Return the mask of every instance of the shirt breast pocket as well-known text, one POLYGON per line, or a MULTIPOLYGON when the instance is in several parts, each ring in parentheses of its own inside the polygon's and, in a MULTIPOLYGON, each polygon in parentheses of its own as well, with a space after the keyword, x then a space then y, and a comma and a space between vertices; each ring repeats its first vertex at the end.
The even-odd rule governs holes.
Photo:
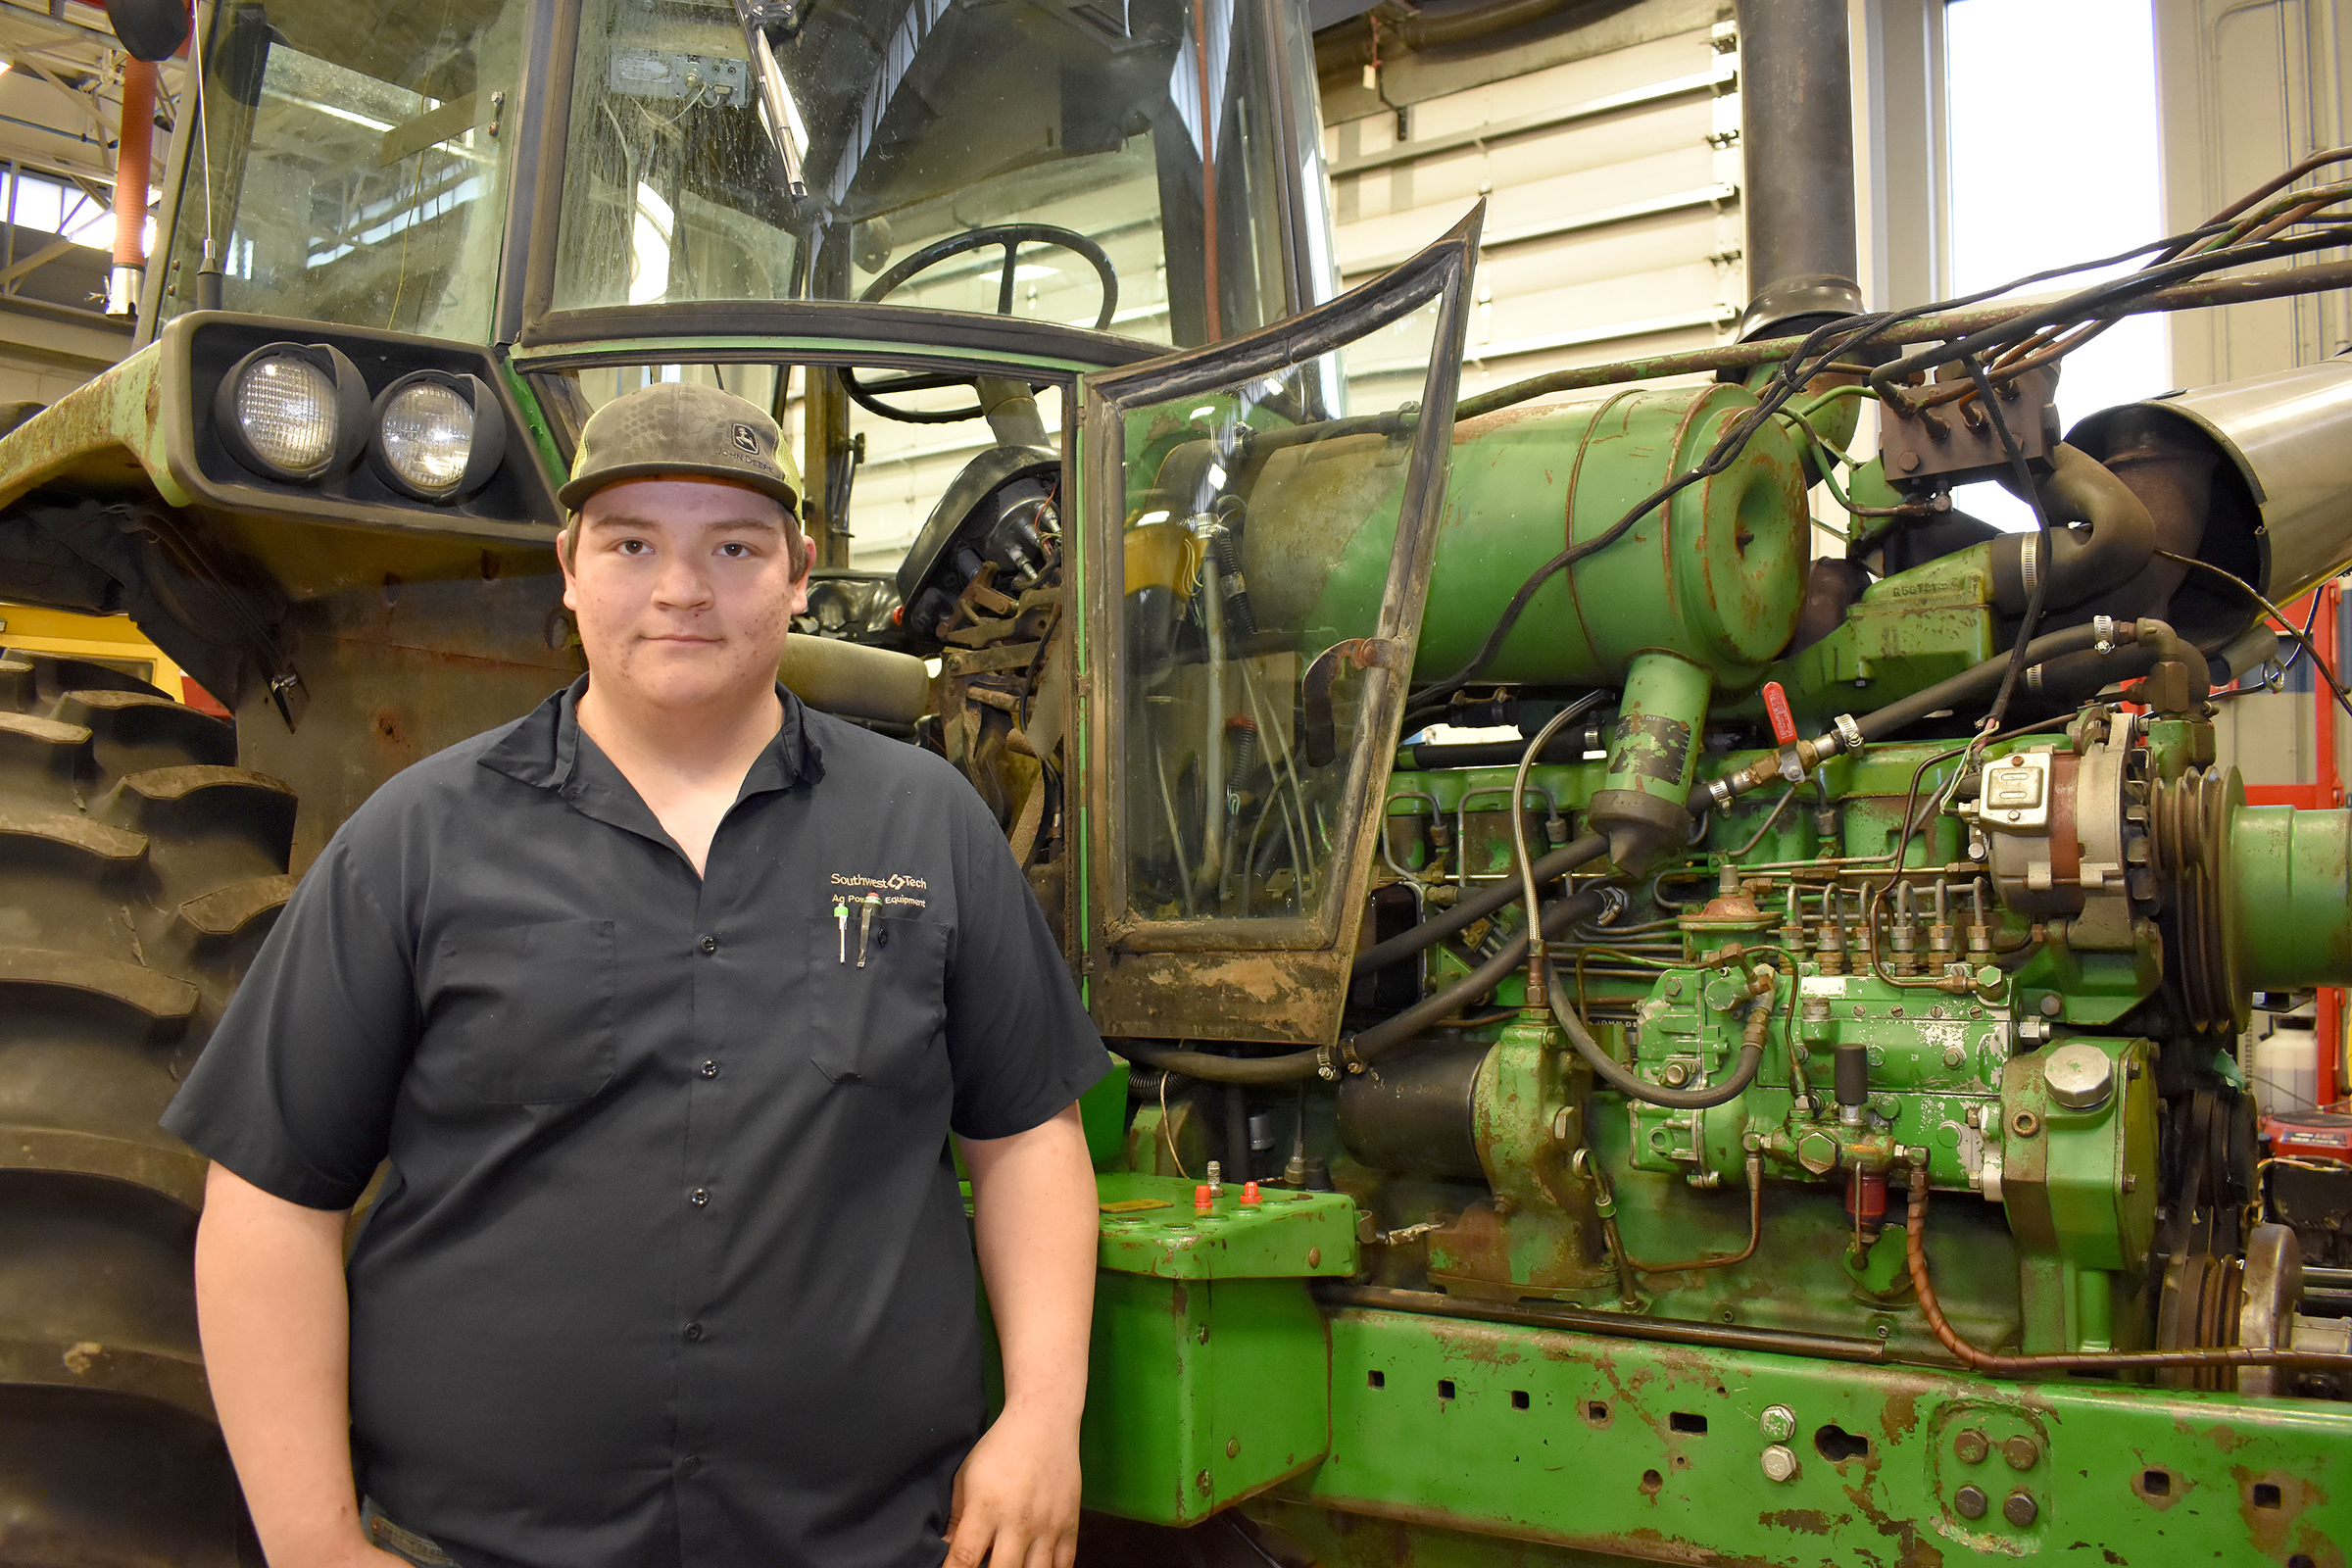
POLYGON ((454 1077, 481 1101, 500 1103, 550 1103, 586 1099, 600 1091, 615 1073, 615 923, 608 919, 571 919, 465 933, 440 941, 431 1031, 450 1040, 454 1077))
POLYGON ((835 916, 811 920, 808 935, 811 1058, 832 1083, 897 1087, 913 1083, 924 1074, 945 1022, 946 927, 914 918, 880 914, 860 938, 858 908, 853 904, 846 930, 835 916))

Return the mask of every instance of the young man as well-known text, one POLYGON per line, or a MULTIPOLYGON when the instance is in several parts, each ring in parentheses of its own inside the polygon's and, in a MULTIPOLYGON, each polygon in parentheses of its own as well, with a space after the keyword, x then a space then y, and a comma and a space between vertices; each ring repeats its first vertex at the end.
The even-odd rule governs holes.
POLYGON ((439 754, 390 781, 338 832, 304 880, 165 1123, 214 1161, 196 1253, 200 1324, 220 1418, 271 1568, 458 1562, 467 1568, 1065 1568, 1072 1558, 1095 1232, 1094 1186, 1074 1101, 1108 1065, 1040 912, 983 803, 937 758, 806 709, 773 681, 792 612, 804 606, 808 555, 791 515, 799 483, 764 414, 713 388, 664 383, 613 401, 589 419, 563 502, 576 513, 559 550, 590 674, 520 721, 439 754), (975 1242, 1004 1360, 1006 1407, 985 1434, 971 1263, 975 1242), (344 1266, 343 1220, 380 1159, 386 1179, 344 1266), (955 1132, 973 1181, 969 1232, 947 1144, 955 1132))

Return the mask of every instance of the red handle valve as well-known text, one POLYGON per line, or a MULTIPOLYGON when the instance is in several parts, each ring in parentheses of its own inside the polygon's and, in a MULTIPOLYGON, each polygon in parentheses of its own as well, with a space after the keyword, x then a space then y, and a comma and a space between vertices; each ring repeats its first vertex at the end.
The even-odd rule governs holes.
POLYGON ((1777 747, 1787 747, 1795 744, 1800 737, 1785 691, 1778 681, 1767 681, 1762 688, 1762 696, 1777 747))

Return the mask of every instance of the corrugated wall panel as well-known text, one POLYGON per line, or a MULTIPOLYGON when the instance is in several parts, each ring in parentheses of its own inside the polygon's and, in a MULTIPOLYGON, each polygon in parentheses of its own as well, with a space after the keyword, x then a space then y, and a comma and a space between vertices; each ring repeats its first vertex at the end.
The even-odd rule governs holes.
POLYGON ((1326 94, 1327 114, 1344 98, 1353 113, 1326 125, 1343 278, 1351 286, 1394 265, 1448 227, 1482 195, 1490 202, 1463 384, 1469 392, 1566 367, 1714 344, 1726 338, 1743 301, 1736 35, 1726 19, 1414 103, 1403 142, 1389 109, 1363 114, 1363 93, 1326 94))

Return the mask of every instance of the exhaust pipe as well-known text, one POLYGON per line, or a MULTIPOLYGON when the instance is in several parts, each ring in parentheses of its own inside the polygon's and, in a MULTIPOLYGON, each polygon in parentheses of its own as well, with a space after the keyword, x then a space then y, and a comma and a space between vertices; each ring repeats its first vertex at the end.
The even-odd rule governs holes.
POLYGON ((1746 269, 1751 298, 1739 329, 1741 339, 1780 335, 1864 309, 1858 281, 1850 67, 1846 0, 1739 0, 1746 269))
POLYGON ((151 172, 152 138, 158 69, 154 62, 133 58, 125 62, 114 197, 115 232, 106 302, 106 314, 126 317, 134 314, 143 284, 145 264, 144 228, 151 172))

